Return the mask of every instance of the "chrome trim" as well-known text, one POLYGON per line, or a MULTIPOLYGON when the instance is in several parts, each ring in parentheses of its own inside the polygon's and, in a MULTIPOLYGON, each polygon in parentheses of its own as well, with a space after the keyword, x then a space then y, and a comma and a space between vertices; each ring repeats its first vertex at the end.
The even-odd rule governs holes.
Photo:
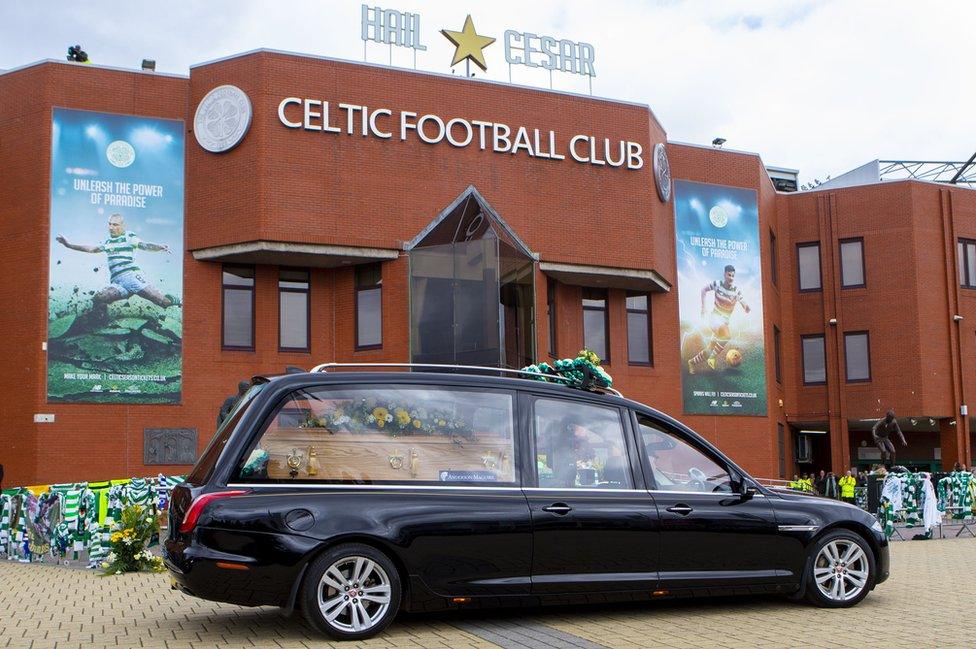
MULTIPOLYGON (((688 491, 654 490, 650 489, 646 491, 651 494, 695 495, 698 496, 715 496, 723 498, 736 497, 741 495, 736 492, 710 492, 688 491)), ((763 497, 767 497, 761 492, 757 492, 751 495, 752 498, 763 497)))
POLYGON ((263 488, 273 488, 328 490, 362 490, 367 491, 386 490, 409 491, 419 490, 423 491, 436 490, 460 490, 506 492, 516 492, 521 493, 522 489, 518 487, 501 487, 454 485, 445 484, 444 486, 434 485, 401 485, 344 484, 326 483, 322 484, 304 483, 228 483, 227 487, 248 488, 254 489, 263 488))
POLYGON ((523 487, 522 490, 528 492, 564 492, 568 494, 579 493, 622 493, 647 494, 646 490, 637 489, 583 488, 555 487, 523 487))
POLYGON ((778 525, 778 531, 783 532, 814 532, 819 529, 819 525, 778 525))

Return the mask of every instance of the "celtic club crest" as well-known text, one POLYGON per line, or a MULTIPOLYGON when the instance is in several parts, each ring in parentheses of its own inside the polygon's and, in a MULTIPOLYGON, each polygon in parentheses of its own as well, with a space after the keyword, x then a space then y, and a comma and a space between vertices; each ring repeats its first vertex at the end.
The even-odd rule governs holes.
POLYGON ((201 147, 210 152, 217 153, 228 151, 237 145, 243 138, 249 128, 252 117, 252 108, 249 98, 240 88, 232 85, 222 85, 208 92, 198 106, 194 118, 194 135, 201 147))
POLYGON ((665 146, 662 142, 655 145, 653 152, 653 170, 657 192, 660 200, 665 203, 669 201, 671 194, 671 174, 665 146))

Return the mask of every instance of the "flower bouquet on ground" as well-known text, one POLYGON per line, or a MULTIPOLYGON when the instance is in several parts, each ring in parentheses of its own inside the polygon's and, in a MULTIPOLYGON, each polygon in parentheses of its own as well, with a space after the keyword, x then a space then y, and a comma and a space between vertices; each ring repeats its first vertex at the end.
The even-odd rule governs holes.
POLYGON ((160 572, 164 569, 162 558, 153 555, 148 549, 148 545, 153 535, 159 533, 159 523, 151 508, 130 504, 123 509, 119 521, 114 525, 110 538, 111 550, 101 565, 106 575, 143 571, 160 572))

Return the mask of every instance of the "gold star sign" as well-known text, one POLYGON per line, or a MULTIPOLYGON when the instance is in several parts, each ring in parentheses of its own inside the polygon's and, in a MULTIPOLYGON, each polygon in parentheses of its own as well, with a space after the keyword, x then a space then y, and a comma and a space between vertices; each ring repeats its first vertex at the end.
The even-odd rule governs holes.
POLYGON ((471 16, 467 15, 463 29, 459 32, 442 29, 441 33, 457 47, 451 65, 453 66, 466 59, 471 60, 484 71, 487 71, 487 65, 484 58, 483 49, 493 43, 497 39, 476 34, 471 16))

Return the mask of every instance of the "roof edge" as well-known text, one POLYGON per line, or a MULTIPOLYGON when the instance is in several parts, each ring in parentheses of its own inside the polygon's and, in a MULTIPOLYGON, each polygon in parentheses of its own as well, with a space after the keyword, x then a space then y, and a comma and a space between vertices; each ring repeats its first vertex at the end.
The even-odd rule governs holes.
POLYGON ((185 79, 189 79, 189 75, 184 75, 173 73, 160 72, 138 69, 104 65, 91 63, 89 64, 49 58, 36 61, 5 70, 0 70, 0 76, 48 64, 75 66, 88 69, 96 69, 152 76, 185 79))

